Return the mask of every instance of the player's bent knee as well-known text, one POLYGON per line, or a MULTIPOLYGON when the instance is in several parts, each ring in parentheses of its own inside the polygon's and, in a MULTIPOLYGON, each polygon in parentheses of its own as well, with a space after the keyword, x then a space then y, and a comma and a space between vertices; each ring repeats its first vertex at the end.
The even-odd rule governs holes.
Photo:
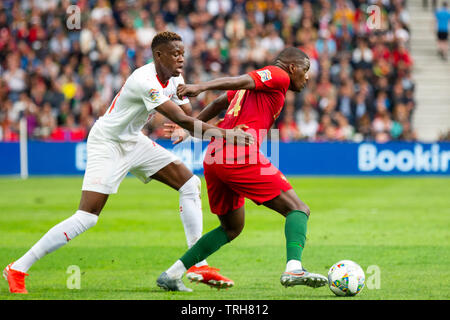
POLYGON ((299 202, 295 202, 291 203, 288 205, 286 211, 285 209, 286 214, 292 211, 300 211, 304 213, 309 217, 309 216, 311 212, 308 206, 302 202, 301 201, 299 202))
POLYGON ((103 208, 103 206, 96 204, 83 204, 79 206, 78 210, 91 214, 97 216, 99 216, 103 208))
POLYGON ((285 210, 283 210, 285 214, 286 214, 292 211, 299 211, 304 212, 309 218, 311 211, 307 205, 305 203, 298 199, 297 201, 293 200, 286 203, 286 207, 285 210))
POLYGON ((293 206, 293 210, 296 210, 304 212, 309 218, 310 213, 310 209, 308 205, 306 205, 303 201, 298 198, 298 196, 296 196, 291 199, 292 200, 291 205, 293 206))
POLYGON ((108 194, 104 194, 96 192, 86 191, 82 191, 82 194, 78 210, 84 211, 94 215, 99 216, 109 196, 108 194))
POLYGON ((84 230, 84 231, 93 227, 97 224, 98 220, 98 214, 96 214, 88 212, 81 210, 77 210, 76 214, 74 215, 77 217, 78 221, 84 230))
POLYGON ((179 189, 180 195, 196 195, 200 194, 201 190, 201 181, 199 177, 195 175, 194 175, 189 179, 187 180, 183 186, 179 189))
POLYGON ((244 224, 227 225, 226 225, 223 223, 221 223, 221 225, 226 234, 228 239, 230 242, 236 238, 240 235, 244 227, 244 224))
POLYGON ((225 231, 230 242, 239 236, 242 231, 242 229, 233 229, 231 230, 225 230, 225 231))
POLYGON ((310 209, 305 203, 301 202, 298 206, 298 209, 297 210, 304 212, 309 218, 310 214, 310 209))

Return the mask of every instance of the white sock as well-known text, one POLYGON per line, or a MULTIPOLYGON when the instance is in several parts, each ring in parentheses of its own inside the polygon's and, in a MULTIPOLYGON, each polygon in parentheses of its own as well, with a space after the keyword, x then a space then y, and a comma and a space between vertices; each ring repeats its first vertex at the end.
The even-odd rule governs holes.
MULTIPOLYGON (((201 180, 194 174, 179 190, 180 217, 183 224, 188 246, 190 248, 201 238, 203 225, 202 216, 202 205, 200 196, 201 188, 201 180)), ((206 259, 196 264, 197 267, 207 265, 206 259)))
POLYGON ((181 279, 184 274, 187 270, 181 260, 177 260, 166 272, 168 276, 172 279, 181 279))
POLYGON ((289 260, 286 265, 286 269, 285 272, 290 272, 296 270, 302 270, 302 266, 301 261, 297 260, 289 260))
POLYGON ((52 228, 23 256, 12 264, 11 268, 18 271, 27 272, 30 267, 38 260, 44 256, 54 251, 64 245, 69 241, 95 225, 98 219, 98 216, 84 211, 78 210, 76 213, 67 219, 56 225, 52 228))

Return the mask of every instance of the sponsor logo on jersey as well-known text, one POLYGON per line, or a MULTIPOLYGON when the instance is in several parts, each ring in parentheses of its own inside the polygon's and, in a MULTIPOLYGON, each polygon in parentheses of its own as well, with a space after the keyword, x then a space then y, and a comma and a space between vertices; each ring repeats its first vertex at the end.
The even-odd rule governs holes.
POLYGON ((159 100, 160 96, 160 94, 158 90, 156 89, 152 89, 149 91, 149 95, 152 102, 157 102, 159 100))
POLYGON ((257 71, 258 75, 261 77, 261 81, 264 82, 272 79, 270 70, 259 70, 261 71, 257 71))

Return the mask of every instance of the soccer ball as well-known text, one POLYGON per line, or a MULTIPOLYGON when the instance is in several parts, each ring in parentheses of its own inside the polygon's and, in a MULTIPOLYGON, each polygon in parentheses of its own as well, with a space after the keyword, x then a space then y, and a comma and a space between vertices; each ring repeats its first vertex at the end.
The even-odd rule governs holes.
POLYGON ((341 260, 333 265, 330 269, 328 273, 328 279, 329 287, 333 293, 339 296, 354 296, 361 292, 364 287, 365 283, 365 275, 363 269, 359 265, 352 261, 348 260, 341 260))

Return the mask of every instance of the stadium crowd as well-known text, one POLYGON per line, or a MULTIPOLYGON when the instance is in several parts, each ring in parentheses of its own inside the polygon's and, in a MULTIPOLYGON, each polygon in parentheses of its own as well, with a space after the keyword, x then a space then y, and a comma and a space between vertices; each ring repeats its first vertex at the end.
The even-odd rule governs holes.
MULTIPOLYGON (((155 0, 78 0, 75 7, 70 0, 23 1, 1 0, 0 6, 0 141, 18 141, 20 118, 26 119, 29 137, 33 139, 61 141, 84 141, 95 120, 103 114, 126 79, 134 69, 152 60, 150 45, 153 37, 159 31, 170 30, 182 35, 186 50, 184 77, 188 84, 224 76, 238 75, 271 63, 278 52, 286 46, 297 46, 307 53, 311 59, 310 78, 307 88, 300 93, 288 92, 283 111, 275 124, 283 141, 305 140, 310 141, 352 141, 371 140, 380 142, 417 139, 411 124, 411 116, 415 106, 412 70, 413 63, 409 50, 409 18, 405 0, 170 0, 163 1, 155 0), (366 8, 376 4, 375 11, 366 8)), ((162 124, 168 120, 158 113, 143 130, 154 139, 163 137, 162 124)), ((191 100, 195 115, 217 96, 220 92, 206 92, 191 100)))

